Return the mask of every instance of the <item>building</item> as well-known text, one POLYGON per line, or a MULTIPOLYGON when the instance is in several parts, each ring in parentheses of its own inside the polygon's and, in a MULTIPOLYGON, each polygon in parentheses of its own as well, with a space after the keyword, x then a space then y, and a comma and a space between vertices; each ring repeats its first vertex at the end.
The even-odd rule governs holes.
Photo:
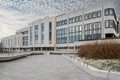
POLYGON ((116 14, 116 11, 114 7, 114 3, 112 1, 108 1, 102 4, 97 4, 92 6, 86 7, 88 8, 83 8, 77 11, 72 12, 67 14, 64 14, 52 17, 47 17, 37 20, 33 22, 29 23, 28 27, 25 28, 17 31, 15 35, 7 37, 2 39, 2 41, 4 48, 5 51, 18 50, 40 51, 76 51, 79 46, 87 40, 97 40, 105 38, 117 37, 119 36, 118 31, 118 18, 116 14))

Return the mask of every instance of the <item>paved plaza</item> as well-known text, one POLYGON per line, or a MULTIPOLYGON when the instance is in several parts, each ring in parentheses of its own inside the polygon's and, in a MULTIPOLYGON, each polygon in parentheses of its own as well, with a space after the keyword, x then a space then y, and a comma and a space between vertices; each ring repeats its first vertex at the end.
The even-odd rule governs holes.
POLYGON ((78 67, 62 56, 60 55, 37 55, 35 56, 30 56, 23 58, 7 62, 0 62, 0 80, 103 80, 105 79, 101 79, 91 76, 87 73, 82 70, 78 67))

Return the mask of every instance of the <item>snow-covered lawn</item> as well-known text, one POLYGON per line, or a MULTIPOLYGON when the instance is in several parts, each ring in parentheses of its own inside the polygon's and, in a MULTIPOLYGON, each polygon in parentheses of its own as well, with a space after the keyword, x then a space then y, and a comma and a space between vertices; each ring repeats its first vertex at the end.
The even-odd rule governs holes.
POLYGON ((107 71, 111 68, 112 68, 111 71, 115 71, 120 72, 120 59, 104 59, 102 60, 98 59, 94 60, 96 59, 89 59, 81 58, 73 54, 71 54, 67 56, 78 58, 80 61, 87 63, 92 66, 102 70, 107 70, 107 71), (114 67, 114 68, 111 67, 115 66, 114 67))

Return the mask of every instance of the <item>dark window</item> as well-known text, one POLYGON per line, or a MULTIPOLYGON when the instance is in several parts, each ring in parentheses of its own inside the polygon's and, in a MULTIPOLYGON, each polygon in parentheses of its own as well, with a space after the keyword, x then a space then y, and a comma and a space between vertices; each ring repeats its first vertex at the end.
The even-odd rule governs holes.
POLYGON ((97 17, 101 17, 101 10, 100 10, 98 11, 97 12, 97 17))
POLYGON ((115 24, 113 20, 106 20, 105 23, 105 27, 107 28, 111 28, 115 27, 115 24))
POLYGON ((89 19, 93 18, 92 17, 92 13, 87 14, 89 15, 89 19))
POLYGON ((61 29, 58 29, 56 33, 57 34, 56 37, 56 43, 58 44, 67 43, 67 29, 65 28, 61 29))
POLYGON ((114 9, 110 8, 106 8, 108 9, 105 9, 105 16, 112 15, 114 15, 115 14, 114 9))
POLYGON ((81 15, 79 16, 78 17, 78 21, 82 21, 82 15, 81 15))
POLYGON ((97 17, 97 13, 95 12, 93 12, 93 18, 96 18, 97 17))
POLYGON ((49 22, 49 41, 53 40, 52 39, 52 22, 49 22))
POLYGON ((84 20, 87 20, 88 18, 88 14, 85 14, 84 16, 84 20))

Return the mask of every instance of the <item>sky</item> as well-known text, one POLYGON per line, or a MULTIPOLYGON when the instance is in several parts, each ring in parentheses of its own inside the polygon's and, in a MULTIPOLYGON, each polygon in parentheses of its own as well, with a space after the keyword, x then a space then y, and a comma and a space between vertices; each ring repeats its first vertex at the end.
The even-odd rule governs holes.
MULTIPOLYGON (((16 31, 20 29, 28 26, 28 22, 29 23, 37 19, 42 18, 48 16, 54 16, 65 13, 68 13, 75 10, 82 8, 83 6, 86 7, 87 7, 87 6, 92 4, 92 5, 98 2, 106 1, 104 0, 0 0, 0 41, 1 39, 1 38, 6 37, 12 35, 14 35, 16 31)), ((120 0, 115 0, 115 4, 117 5, 120 5, 120 0)), ((118 13, 120 14, 120 6, 117 6, 118 11, 119 11, 118 13)))

